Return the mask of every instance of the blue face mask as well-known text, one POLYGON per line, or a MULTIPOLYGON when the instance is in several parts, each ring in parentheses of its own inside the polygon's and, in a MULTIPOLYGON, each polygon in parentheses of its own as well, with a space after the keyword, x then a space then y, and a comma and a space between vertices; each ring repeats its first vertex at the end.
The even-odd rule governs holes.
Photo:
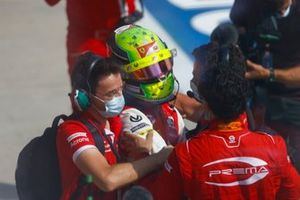
POLYGON ((107 118, 117 116, 119 114, 120 114, 124 107, 125 103, 124 96, 122 95, 118 96, 116 96, 112 99, 109 101, 104 102, 104 101, 98 97, 96 95, 95 97, 99 100, 105 103, 105 111, 98 111, 103 117, 107 118))

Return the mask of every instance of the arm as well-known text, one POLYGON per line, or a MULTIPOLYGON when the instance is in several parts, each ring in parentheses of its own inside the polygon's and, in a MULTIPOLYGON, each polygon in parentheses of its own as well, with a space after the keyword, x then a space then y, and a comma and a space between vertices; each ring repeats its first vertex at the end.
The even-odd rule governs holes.
POLYGON ((75 162, 76 166, 85 174, 92 175, 94 179, 94 183, 103 191, 112 191, 120 187, 130 183, 137 180, 152 171, 162 166, 163 162, 165 161, 172 150, 172 147, 166 147, 158 153, 136 161, 111 165, 108 164, 104 156, 96 149, 88 149, 82 152, 78 158, 75 162))
POLYGON ((45 0, 48 5, 53 6, 59 2, 61 0, 45 0))
POLYGON ((182 115, 185 118, 194 122, 198 122, 200 120, 201 116, 201 112, 199 112, 202 108, 203 106, 204 105, 194 99, 186 95, 180 93, 176 96, 176 100, 174 101, 175 105, 175 106, 182 115))
MULTIPOLYGON (((274 69, 274 71, 275 81, 278 82, 282 83, 288 86, 295 86, 299 87, 300 85, 300 65, 296 65, 296 66, 290 68, 284 69, 274 69)), ((249 70, 246 74, 246 78, 249 79, 268 79, 270 75, 270 70, 266 68, 259 64, 254 63, 248 60, 247 63, 249 70)))
MULTIPOLYGON (((119 187, 132 182, 145 175, 155 169, 159 168, 167 158, 172 149, 171 147, 166 147, 158 153, 140 160, 129 163, 115 164, 110 164, 104 156, 100 152, 94 144, 92 136, 84 125, 78 121, 69 120, 60 125, 57 136, 57 140, 58 152, 61 157, 60 161, 65 162, 66 159, 72 159, 75 166, 83 173, 87 175, 91 175, 93 177, 95 185, 104 191, 111 191, 119 187)), ((150 133, 146 140, 139 138, 147 142, 146 144, 152 143, 152 138, 150 133)), ((137 140, 138 143, 142 141, 137 140)))

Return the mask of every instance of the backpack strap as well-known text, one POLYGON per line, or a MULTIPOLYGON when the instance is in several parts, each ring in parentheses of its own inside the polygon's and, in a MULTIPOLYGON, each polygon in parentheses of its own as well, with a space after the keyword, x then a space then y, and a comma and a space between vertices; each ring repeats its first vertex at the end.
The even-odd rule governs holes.
MULTIPOLYGON (((76 116, 75 116, 75 120, 77 117, 77 121, 78 120, 84 124, 92 134, 93 137, 95 141, 95 144, 98 150, 104 155, 105 151, 105 149, 104 142, 95 126, 94 126, 86 120, 81 118, 79 118, 76 116)), ((70 200, 78 200, 84 188, 87 184, 86 180, 86 176, 82 174, 79 178, 78 181, 76 190, 72 193, 70 200)), ((72 119, 74 116, 71 116, 72 119)))
POLYGON ((60 120, 63 119, 64 121, 69 118, 67 115, 63 114, 56 116, 53 121, 52 124, 52 128, 57 128, 60 120))
POLYGON ((116 149, 112 143, 112 142, 107 136, 104 132, 103 135, 109 144, 112 150, 116 157, 118 163, 119 162, 121 161, 121 158, 119 154, 116 149))
POLYGON ((101 136, 95 126, 88 122, 87 120, 83 119, 79 119, 89 130, 92 134, 93 137, 95 141, 96 146, 100 152, 104 155, 105 151, 104 141, 103 140, 101 136))
MULTIPOLYGON (((92 134, 95 141, 96 145, 100 152, 104 155, 105 151, 104 142, 96 127, 91 123, 84 119, 79 119, 89 130, 92 134)), ((121 158, 119 154, 114 146, 112 142, 107 136, 105 133, 104 129, 102 133, 102 134, 105 138, 108 143, 109 143, 110 147, 115 155, 118 162, 122 161, 121 160, 121 158)))
MULTIPOLYGON (((84 124, 92 134, 93 137, 97 148, 104 156, 105 150, 104 142, 96 127, 91 123, 86 120, 81 118, 77 118, 77 120, 78 120, 84 124)), ((78 180, 77 188, 76 189, 71 196, 70 200, 77 200, 80 196, 82 192, 84 187, 88 185, 88 184, 86 181, 86 177, 85 175, 81 175, 78 180)), ((120 161, 120 156, 111 141, 107 136, 104 131, 102 133, 105 138, 109 144, 112 150, 115 155, 118 162, 120 161)), ((92 193, 92 190, 90 190, 90 193, 92 193)), ((103 191, 100 192, 103 193, 103 191)), ((90 194, 88 195, 93 195, 91 194, 90 194)))

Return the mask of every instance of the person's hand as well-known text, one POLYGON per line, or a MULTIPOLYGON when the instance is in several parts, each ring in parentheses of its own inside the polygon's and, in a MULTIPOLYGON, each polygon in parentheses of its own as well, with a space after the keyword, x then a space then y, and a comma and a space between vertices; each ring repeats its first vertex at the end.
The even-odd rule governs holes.
POLYGON ((253 79, 267 79, 270 75, 270 71, 262 66, 262 65, 254 63, 249 60, 247 60, 248 70, 250 71, 247 71, 245 75, 246 79, 252 80, 253 79))
POLYGON ((126 155, 127 153, 129 157, 134 158, 141 157, 141 155, 148 154, 152 150, 153 136, 153 132, 154 131, 150 130, 147 132, 146 139, 143 138, 137 135, 133 134, 129 132, 123 132, 122 136, 121 134, 120 142, 119 144, 122 150, 126 151, 126 155))

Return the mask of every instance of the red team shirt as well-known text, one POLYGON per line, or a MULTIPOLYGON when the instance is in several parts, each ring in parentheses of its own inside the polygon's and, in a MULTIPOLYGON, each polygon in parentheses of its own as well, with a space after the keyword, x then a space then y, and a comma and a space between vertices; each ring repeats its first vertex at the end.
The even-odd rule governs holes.
MULTIPOLYGON (((170 103, 166 102, 158 106, 151 107, 147 106, 143 107, 139 106, 134 107, 139 110, 145 114, 149 119, 153 125, 154 130, 155 130, 160 134, 167 144, 171 144, 173 145, 177 144, 179 140, 183 140, 184 136, 183 134, 184 130, 184 123, 183 119, 181 115, 176 108, 170 107, 170 103)), ((134 183, 134 184, 142 186, 150 190, 153 186, 153 182, 159 174, 158 170, 147 175, 134 183)), ((124 149, 120 149, 124 156, 126 157, 126 152, 127 152, 126 148, 124 149)), ((118 124, 114 122, 111 128, 114 130, 119 128, 114 127, 118 124)), ((125 107, 125 109, 131 108, 134 106, 130 105, 125 107)))
POLYGON ((244 114, 239 119, 229 124, 225 124, 220 122, 214 122, 210 124, 209 128, 186 142, 177 145, 165 164, 165 168, 155 183, 154 195, 155 199, 168 199, 172 200, 181 199, 185 196, 193 200, 212 200, 216 199, 229 200, 241 200, 245 199, 254 200, 267 200, 282 199, 300 199, 300 189, 299 176, 294 168, 290 163, 287 154, 285 142, 280 136, 267 134, 262 132, 251 132, 248 128, 247 120, 244 114))
MULTIPOLYGON (((78 179, 82 174, 76 166, 74 162, 78 157, 84 150, 92 148, 96 148, 94 140, 91 133, 89 131, 81 122, 73 120, 68 120, 62 124, 59 128, 57 138, 57 145, 58 155, 61 173, 61 178, 63 190, 63 193, 60 200, 69 200, 74 191, 77 189, 78 179)), ((108 163, 112 165, 117 162, 115 154, 113 153, 109 144, 102 134, 104 130, 106 134, 114 145, 119 136, 107 129, 105 129, 103 124, 103 126, 97 127, 98 131, 102 138, 104 143, 105 149, 105 157, 108 163)), ((115 199, 116 194, 112 192, 108 193, 101 193, 99 189, 95 185, 93 189, 94 199, 96 200, 100 199, 105 200, 115 199)), ((92 117, 85 113, 84 118, 91 123, 93 123, 92 117)), ((85 200, 87 195, 86 190, 83 190, 80 200, 85 200)))

